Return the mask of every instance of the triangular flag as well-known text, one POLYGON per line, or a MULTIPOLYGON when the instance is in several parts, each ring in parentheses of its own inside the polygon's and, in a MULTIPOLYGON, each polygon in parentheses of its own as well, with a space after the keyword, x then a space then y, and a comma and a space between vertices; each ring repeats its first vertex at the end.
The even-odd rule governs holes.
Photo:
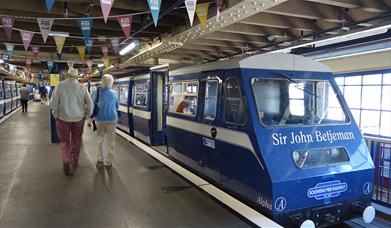
POLYGON ((114 0, 100 0, 100 1, 102 12, 104 19, 105 23, 106 23, 111 9, 114 2, 114 0))
POLYGON ((46 1, 47 11, 48 12, 50 12, 51 11, 54 4, 55 0, 44 0, 46 1))
POLYGON ((54 39, 56 44, 57 49, 57 53, 61 54, 62 53, 62 49, 63 49, 66 38, 65 36, 53 36, 54 39))
POLYGON ((73 61, 69 61, 67 62, 68 68, 68 69, 73 68, 74 64, 74 62, 73 61))
POLYGON ((34 33, 30 31, 28 31, 20 30, 20 34, 22 39, 25 50, 27 51, 27 50, 34 35, 34 33))
POLYGON ((1 23, 5 31, 6 35, 9 41, 11 38, 12 33, 13 29, 13 25, 15 20, 15 17, 13 16, 2 15, 1 17, 0 15, 1 23))
POLYGON ((104 66, 98 65, 98 70, 101 76, 102 76, 104 68, 104 66))
POLYGON ((61 60, 62 53, 58 51, 57 47, 56 49, 56 54, 58 58, 58 60, 61 60))
POLYGON ((157 22, 159 17, 160 8, 161 4, 161 0, 147 0, 149 6, 153 19, 155 27, 157 26, 157 22))
POLYGON ((80 56, 80 59, 83 60, 85 59, 85 51, 86 47, 84 46, 78 46, 76 47, 80 56))
POLYGON ((220 17, 221 10, 222 10, 224 4, 225 6, 226 2, 225 0, 216 0, 216 7, 217 13, 216 20, 218 21, 220 17))
POLYGON ((103 58, 103 62, 106 70, 109 66, 110 64, 110 62, 109 58, 103 58))
POLYGON ((54 61, 50 60, 48 60, 47 63, 47 65, 49 73, 52 71, 54 65, 54 61))
POLYGON ((87 40, 89 40, 91 30, 93 21, 92 19, 78 19, 77 21, 80 28, 83 34, 85 42, 87 40))
POLYGON ((36 60, 38 56, 39 52, 39 47, 37 46, 31 46, 31 47, 33 54, 33 59, 36 60))
POLYGON ((44 41, 44 43, 46 43, 48 36, 48 35, 51 30, 53 23, 53 19, 47 18, 37 18, 37 22, 39 26, 40 30, 41 33, 44 41))
POLYGON ((104 57, 107 57, 108 55, 108 47, 106 46, 102 46, 101 49, 104 57))
POLYGON ((116 55, 117 53, 118 55, 119 44, 119 40, 118 38, 115 38, 111 39, 111 44, 113 49, 116 55))
POLYGON ((13 53, 15 45, 16 44, 5 43, 6 48, 9 60, 10 59, 13 57, 13 53))
POLYGON ((89 54, 91 54, 92 49, 93 45, 93 40, 89 39, 90 40, 85 41, 87 52, 89 54))
POLYGON ((185 3, 186 7, 190 22, 191 26, 193 25, 194 16, 195 12, 196 4, 197 0, 186 0, 185 3))
POLYGON ((207 17, 208 15, 208 11, 209 3, 203 3, 205 4, 200 4, 196 6, 196 13, 200 21, 203 28, 207 27, 206 26, 207 17))
POLYGON ((87 63, 87 65, 89 72, 92 72, 92 60, 88 60, 87 63))
POLYGON ((32 62, 32 59, 31 58, 27 58, 26 61, 26 66, 27 70, 29 70, 31 66, 32 62))
POLYGON ((131 30, 132 18, 132 16, 121 16, 117 17, 117 20, 121 27, 127 39, 128 38, 129 38, 131 30))

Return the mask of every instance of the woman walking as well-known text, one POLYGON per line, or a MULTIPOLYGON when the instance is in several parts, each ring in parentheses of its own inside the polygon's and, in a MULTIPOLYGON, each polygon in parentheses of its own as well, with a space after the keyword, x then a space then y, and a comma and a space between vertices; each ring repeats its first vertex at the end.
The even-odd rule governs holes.
POLYGON ((118 107, 119 109, 118 97, 115 91, 111 89, 114 81, 113 76, 108 74, 102 76, 100 87, 92 93, 92 99, 95 105, 97 105, 98 109, 95 117, 97 129, 98 139, 97 164, 103 164, 106 166, 111 166, 113 161, 113 157, 115 142, 115 131, 118 118, 118 107))

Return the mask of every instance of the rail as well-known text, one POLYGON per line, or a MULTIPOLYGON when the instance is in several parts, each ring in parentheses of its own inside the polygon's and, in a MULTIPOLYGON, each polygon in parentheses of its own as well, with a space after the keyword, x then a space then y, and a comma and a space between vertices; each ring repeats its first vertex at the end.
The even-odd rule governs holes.
POLYGON ((391 179, 390 181, 391 175, 391 139, 387 139, 374 137, 365 135, 365 139, 371 155, 375 165, 375 173, 374 186, 373 201, 391 208, 391 179))

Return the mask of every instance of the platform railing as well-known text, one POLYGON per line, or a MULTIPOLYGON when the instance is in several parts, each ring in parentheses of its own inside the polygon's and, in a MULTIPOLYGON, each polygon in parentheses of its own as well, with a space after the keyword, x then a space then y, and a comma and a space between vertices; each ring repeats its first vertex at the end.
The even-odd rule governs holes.
POLYGON ((391 139, 387 139, 368 136, 365 135, 365 139, 367 143, 369 149, 375 166, 375 173, 373 201, 384 205, 391 208, 391 179, 390 181, 391 175, 391 139))

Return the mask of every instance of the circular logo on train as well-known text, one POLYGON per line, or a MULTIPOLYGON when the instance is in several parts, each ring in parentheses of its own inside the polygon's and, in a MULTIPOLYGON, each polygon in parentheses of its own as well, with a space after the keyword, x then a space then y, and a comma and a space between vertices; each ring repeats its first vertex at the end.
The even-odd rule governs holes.
POLYGON ((366 182, 363 187, 363 193, 367 195, 371 193, 372 191, 372 184, 370 182, 366 182))
POLYGON ((287 203, 286 199, 284 197, 280 197, 275 201, 275 205, 274 205, 276 210, 278 211, 282 211, 285 210, 287 203))

